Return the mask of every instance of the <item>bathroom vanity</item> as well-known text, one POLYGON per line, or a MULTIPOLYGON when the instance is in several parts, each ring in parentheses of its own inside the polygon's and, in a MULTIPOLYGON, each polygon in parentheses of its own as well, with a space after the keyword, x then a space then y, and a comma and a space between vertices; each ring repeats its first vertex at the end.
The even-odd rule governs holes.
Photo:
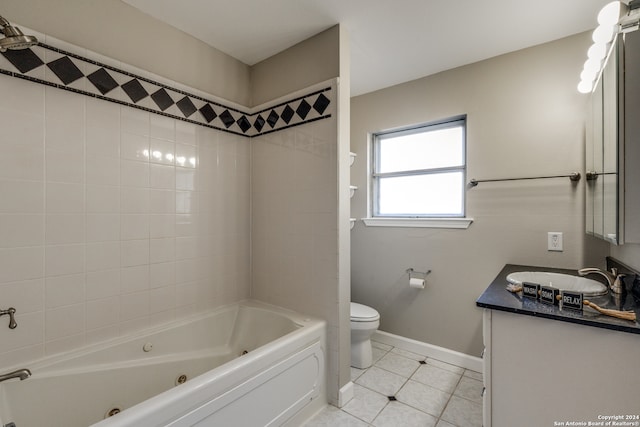
MULTIPOLYGON (((520 271, 546 271, 577 275, 577 271, 517 265, 506 265, 477 301, 477 306, 484 308, 483 329, 485 350, 483 356, 484 378, 484 391, 483 426, 536 426, 605 425, 609 421, 637 423, 616 425, 640 425, 640 397, 636 394, 640 380, 638 361, 640 354, 640 326, 637 321, 623 320, 601 314, 587 307, 581 312, 561 309, 556 305, 549 305, 506 290, 508 273, 520 271), (605 418, 619 415, 623 418, 605 418)), ((612 294, 587 299, 604 308, 634 311, 640 319, 640 306, 629 290, 621 296, 612 294)))

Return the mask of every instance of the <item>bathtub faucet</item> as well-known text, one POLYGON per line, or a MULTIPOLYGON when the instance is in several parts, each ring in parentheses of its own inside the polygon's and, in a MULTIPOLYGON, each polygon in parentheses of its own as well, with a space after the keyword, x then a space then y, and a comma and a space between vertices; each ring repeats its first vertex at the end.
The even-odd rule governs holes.
POLYGON ((0 382, 2 382, 10 379, 19 378, 20 380, 24 380, 30 377, 31 373, 29 369, 21 369, 16 371, 2 375, 0 375, 0 382))
POLYGON ((9 326, 10 329, 14 329, 18 326, 15 320, 15 315, 16 309, 12 307, 8 309, 4 310, 0 310, 0 316, 7 315, 9 315, 10 319, 9 326))

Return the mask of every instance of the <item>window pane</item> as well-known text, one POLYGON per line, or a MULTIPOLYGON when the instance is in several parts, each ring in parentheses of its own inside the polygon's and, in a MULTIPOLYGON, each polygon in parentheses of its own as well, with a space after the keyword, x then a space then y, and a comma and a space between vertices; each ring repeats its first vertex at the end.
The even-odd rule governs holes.
POLYGON ((395 136, 381 136, 378 141, 379 145, 379 168, 378 173, 382 173, 459 166, 464 165, 464 148, 463 127, 454 127, 395 136))
POLYGON ((452 172, 448 173, 384 178, 379 178, 379 184, 378 215, 415 216, 463 216, 463 172, 452 172))

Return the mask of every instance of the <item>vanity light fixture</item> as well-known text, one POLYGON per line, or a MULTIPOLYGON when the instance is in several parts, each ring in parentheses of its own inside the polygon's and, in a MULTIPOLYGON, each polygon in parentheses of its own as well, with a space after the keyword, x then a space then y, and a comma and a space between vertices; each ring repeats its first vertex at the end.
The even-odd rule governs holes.
MULTIPOLYGON (((599 26, 592 32, 592 38, 593 44, 589 49, 587 55, 587 60, 580 75, 581 80, 578 86, 578 91, 582 93, 588 93, 592 92, 595 82, 599 75, 612 42, 616 34, 621 30, 620 22, 621 18, 629 13, 630 7, 621 1, 613 1, 604 6, 599 13, 597 19, 599 26)), ((632 0, 631 4, 635 3, 632 0)))

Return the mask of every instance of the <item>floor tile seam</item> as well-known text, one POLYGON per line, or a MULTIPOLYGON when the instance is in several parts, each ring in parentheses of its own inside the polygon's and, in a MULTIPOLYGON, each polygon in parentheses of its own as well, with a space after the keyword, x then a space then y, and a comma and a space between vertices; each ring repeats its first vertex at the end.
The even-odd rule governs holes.
POLYGON ((453 394, 459 383, 459 379, 458 381, 453 389, 454 390, 444 390, 440 388, 434 386, 434 385, 423 382, 413 378, 409 378, 409 380, 411 380, 434 389, 447 394, 453 394))
POLYGON ((367 422, 369 426, 374 426, 374 423, 376 420, 382 413, 387 406, 389 406, 390 402, 391 401, 387 401, 384 406, 380 410, 371 421, 372 422, 367 422))
POLYGON ((416 353, 414 353, 404 350, 404 352, 414 354, 417 356, 420 356, 421 359, 417 359, 412 357, 410 357, 398 352, 394 352, 393 350, 403 350, 396 347, 393 347, 389 352, 389 353, 393 353, 394 355, 418 362, 421 360, 427 361, 425 360, 429 357, 428 356, 416 353))
MULTIPOLYGON (((446 407, 447 406, 452 395, 449 395, 447 402, 448 403, 444 405, 442 411, 441 409, 440 415, 435 415, 417 407, 412 405, 409 403, 398 399, 397 402, 398 402, 409 407, 418 411, 424 414, 426 414, 439 420, 446 407)), ((436 423, 437 425, 437 420, 436 423)))
POLYGON ((463 375, 462 374, 462 378, 466 378, 470 380, 476 381, 482 383, 483 381, 482 379, 478 379, 471 377, 463 375))
MULTIPOLYGON (((441 410, 439 415, 435 415, 425 411, 425 410, 416 407, 408 403, 398 399, 397 401, 412 408, 436 418, 439 419, 442 414, 446 408, 454 393, 444 392, 435 388, 431 386, 427 385, 427 387, 429 387, 440 392, 448 395, 447 404, 443 405, 442 410, 441 410)), ((407 379, 407 380, 398 391, 398 394, 403 387, 407 384, 410 379, 407 379)), ((424 385, 423 383, 417 382, 420 384, 424 385)))
MULTIPOLYGON (((373 421, 377 418, 388 405, 389 403, 388 398, 389 397, 385 395, 376 390, 374 390, 362 384, 356 383, 354 380, 354 384, 358 384, 359 386, 368 390, 381 396, 387 400, 383 406, 376 414, 374 417, 371 422, 369 422, 350 413, 344 409, 340 408, 342 411, 351 415, 368 424, 368 425, 372 425, 373 421)), ((363 375, 368 369, 370 368, 368 368, 364 370, 363 375)))
MULTIPOLYGON (((480 403, 462 396, 456 394, 458 387, 462 381, 462 380, 464 377, 464 375, 462 375, 452 393, 452 395, 470 402, 478 404, 482 404, 480 401, 480 403)), ((475 379, 473 378, 469 378, 472 380, 477 381, 483 384, 483 382, 475 379)))
POLYGON ((425 360, 426 364, 443 370, 461 375, 463 375, 465 370, 465 368, 445 362, 433 358, 427 357, 425 360), (447 369, 436 364, 429 363, 429 360, 434 360, 445 366, 449 366, 463 370, 460 372, 456 372, 452 370, 447 369))
POLYGON ((388 352, 384 354, 378 358, 372 361, 372 366, 375 366, 376 364, 377 363, 388 354, 388 352))
MULTIPOLYGON (((378 368, 395 374, 404 377, 404 375, 399 374, 383 367, 382 366, 378 366, 378 363, 386 356, 391 353, 394 348, 395 350, 395 347, 393 347, 377 360, 374 362, 372 366, 376 366, 378 368)), ((415 361, 416 363, 420 362, 397 353, 393 353, 394 356, 401 357, 410 361, 415 361)), ((409 377, 413 375, 418 370, 420 366, 418 366, 409 377)))
POLYGON ((391 349, 386 349, 378 347, 372 345, 372 349, 374 349, 374 348, 380 351, 385 353, 385 354, 393 350, 394 347, 389 348, 391 349))
POLYGON ((481 382, 483 382, 483 379, 480 379, 465 375, 462 375, 463 378, 467 378, 473 380, 481 382))
MULTIPOLYGON (((388 399, 389 396, 384 394, 377 390, 375 390, 365 385, 358 383, 354 383, 370 391, 374 392, 387 399, 388 399)), ((406 382, 397 390, 399 391, 406 383, 406 382)), ((397 392, 396 393, 397 395, 397 392)), ((386 404, 385 405, 386 407, 386 404)))
MULTIPOLYGON (((431 387, 449 394, 453 394, 455 390, 459 385, 461 381, 464 376, 463 374, 447 370, 434 365, 428 365, 434 368, 452 375, 457 375, 458 377, 452 391, 447 390, 443 390, 432 385, 413 378, 419 369, 419 367, 410 378, 412 380, 431 387)), ((454 366, 456 365, 451 365, 454 366)))
POLYGON ((409 378, 410 380, 412 375, 413 376, 418 369, 417 367, 412 374, 408 377, 407 377, 404 375, 390 370, 378 365, 374 364, 373 366, 374 366, 377 368, 393 374, 399 376, 408 380, 409 378))
MULTIPOLYGON (((421 366, 420 361, 395 353, 393 353, 394 356, 402 358, 406 360, 407 361, 415 363, 419 365, 414 369, 417 370, 421 366)), ((390 352, 386 354, 384 355, 386 356, 381 357, 374 365, 378 363, 385 357, 390 354, 392 353, 390 352)))
POLYGON ((357 377, 351 379, 352 382, 355 383, 357 379, 361 377, 363 374, 367 372, 367 369, 363 370, 357 377))
POLYGON ((451 422, 445 419, 442 419, 442 417, 446 410, 453 397, 453 392, 449 397, 445 405, 444 405, 440 414, 438 417, 438 423, 441 419, 442 420, 450 424, 454 425, 456 425, 451 422))
POLYGON ((468 402, 474 403, 475 404, 482 405, 482 403, 480 402, 475 401, 465 397, 455 394, 455 392, 451 395, 454 396, 460 399, 462 399, 468 402))
POLYGON ((379 410, 371 421, 372 422, 367 421, 360 417, 356 415, 349 412, 342 408, 340 408, 340 410, 361 421, 365 423, 369 426, 373 426, 373 423, 375 420, 382 412, 387 406, 390 402, 386 402, 384 406, 379 410))

